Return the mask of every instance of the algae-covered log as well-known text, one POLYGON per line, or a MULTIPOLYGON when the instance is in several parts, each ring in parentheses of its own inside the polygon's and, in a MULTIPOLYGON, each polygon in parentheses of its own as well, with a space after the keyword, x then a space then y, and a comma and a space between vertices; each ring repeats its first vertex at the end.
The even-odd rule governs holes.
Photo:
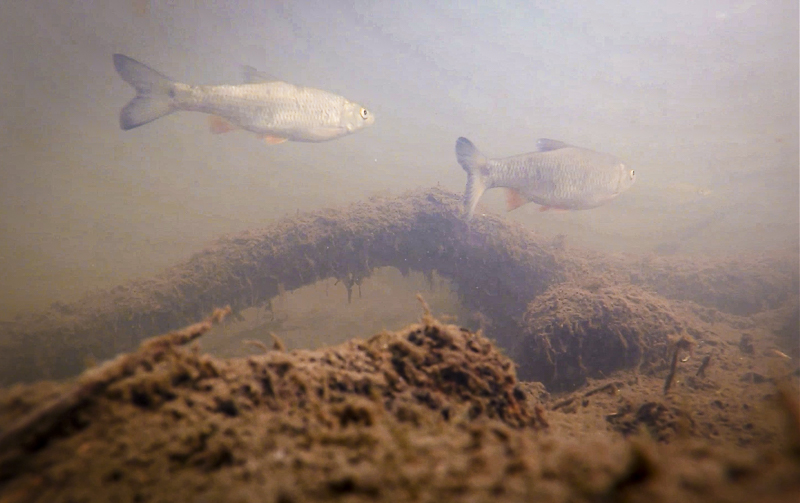
MULTIPOLYGON (((378 197, 339 209, 322 210, 283 219, 260 230, 244 232, 218 240, 189 259, 148 280, 133 281, 110 290, 91 294, 71 305, 54 304, 49 310, 14 321, 0 336, 0 384, 43 378, 57 378, 76 374, 84 367, 87 357, 102 360, 132 349, 148 334, 166 332, 203 316, 217 305, 230 305, 236 311, 267 304, 275 295, 329 278, 338 278, 351 292, 374 268, 388 266, 427 273, 434 271, 454 284, 465 307, 486 316, 491 322, 488 334, 506 348, 515 348, 523 334, 522 319, 528 304, 549 287, 567 281, 590 292, 604 285, 632 284, 671 299, 691 300, 707 307, 742 314, 775 308, 797 296, 798 282, 797 253, 730 258, 636 257, 604 254, 564 248, 496 215, 474 217, 468 226, 461 214, 461 196, 434 187, 390 197, 378 197)), ((523 376, 540 375, 535 371, 520 369, 523 376)))
POLYGON ((218 240, 183 264, 176 265, 151 280, 135 281, 104 292, 93 294, 72 305, 58 305, 32 319, 18 320, 0 357, 0 383, 48 377, 55 378, 80 372, 87 354, 101 360, 131 349, 147 334, 170 331, 195 319, 219 305, 231 305, 234 311, 265 304, 282 290, 289 291, 328 278, 338 278, 351 288, 378 267, 393 266, 401 270, 436 271, 456 284, 466 306, 481 309, 487 316, 501 320, 520 316, 529 300, 563 277, 561 267, 550 252, 520 226, 495 217, 478 218, 469 228, 460 216, 460 196, 438 189, 413 191, 397 197, 379 197, 341 209, 317 211, 279 221, 261 230, 245 232, 218 240))

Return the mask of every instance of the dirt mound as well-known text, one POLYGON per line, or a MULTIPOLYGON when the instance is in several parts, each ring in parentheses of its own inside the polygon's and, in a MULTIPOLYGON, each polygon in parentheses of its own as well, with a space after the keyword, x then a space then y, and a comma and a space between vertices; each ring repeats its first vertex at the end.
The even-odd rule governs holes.
MULTIPOLYGON (((375 478, 374 470, 356 460, 367 459, 382 443, 395 444, 410 433, 401 428, 441 428, 443 424, 467 424, 477 421, 497 421, 497 428, 542 428, 545 424, 517 384, 513 362, 501 353, 484 337, 428 317, 398 333, 385 333, 320 351, 272 351, 242 359, 220 360, 171 346, 149 356, 127 361, 121 375, 114 375, 98 394, 89 397, 52 423, 52 428, 31 428, 29 436, 12 441, 17 446, 0 459, 0 489, 53 502, 89 495, 107 502, 123 494, 139 494, 138 498, 148 499, 141 483, 171 487, 183 474, 210 473, 234 466, 238 477, 255 477, 249 458, 284 467, 304 467, 301 486, 337 493, 381 491, 376 481, 357 482, 364 472, 375 478), (358 466, 356 474, 327 473, 346 454, 358 466)), ((11 424, 48 399, 48 395, 15 388, 0 401, 0 431, 6 432, 11 424)), ((48 388, 49 394, 66 392, 63 387, 48 388)), ((291 493, 291 483, 278 484, 291 493)))
POLYGON ((457 414, 465 414, 470 420, 482 417, 496 418, 514 427, 531 426, 536 422, 518 402, 524 396, 517 389, 513 363, 484 338, 454 326, 427 319, 421 323, 409 326, 403 332, 378 334, 366 341, 354 340, 339 346, 319 351, 298 350, 291 353, 271 351, 262 355, 227 361, 177 352, 161 360, 146 364, 134 375, 109 387, 108 397, 154 410, 178 398, 177 393, 200 394, 191 401, 206 402, 215 411, 234 417, 241 411, 265 407, 270 410, 291 410, 312 415, 314 420, 344 427, 351 423, 372 425, 381 413, 388 412, 402 421, 418 422, 420 407, 437 412, 446 420, 457 414), (188 388, 180 383, 193 383, 188 388))
MULTIPOLYGON (((754 447, 743 454, 718 446, 681 441, 671 434, 657 439, 674 441, 664 446, 640 436, 628 441, 612 433, 634 434, 641 423, 657 433, 675 431, 694 414, 674 400, 652 398, 661 386, 650 377, 640 385, 604 384, 573 399, 551 401, 541 385, 517 382, 512 362, 481 335, 425 317, 420 322, 395 333, 385 333, 322 350, 283 352, 280 341, 251 357, 221 360, 179 347, 211 327, 209 322, 145 342, 138 353, 127 355, 81 377, 77 383, 19 385, 0 396, 0 499, 3 503, 120 501, 145 503, 183 501, 211 502, 390 501, 637 501, 654 498, 664 501, 750 501, 757 497, 791 502, 800 488, 800 444, 777 433, 772 420, 754 423, 754 447), (19 419, 61 397, 71 395, 77 385, 82 399, 10 441, 4 436, 19 419), (602 411, 619 409, 603 422, 602 411)), ((690 410, 718 395, 720 390, 700 388, 690 410)), ((797 405, 787 393, 787 409, 797 412, 797 405)), ((719 428, 738 429, 737 423, 724 422, 719 428)))
POLYGON ((543 382, 549 389, 569 389, 584 383, 588 377, 601 377, 623 368, 640 368, 645 370, 668 357, 670 338, 684 334, 688 329, 698 335, 698 330, 687 327, 687 322, 674 314, 667 300, 632 285, 608 286, 590 290, 571 284, 560 284, 550 289, 530 303, 524 317, 525 335, 515 350, 520 364, 521 379, 543 382))

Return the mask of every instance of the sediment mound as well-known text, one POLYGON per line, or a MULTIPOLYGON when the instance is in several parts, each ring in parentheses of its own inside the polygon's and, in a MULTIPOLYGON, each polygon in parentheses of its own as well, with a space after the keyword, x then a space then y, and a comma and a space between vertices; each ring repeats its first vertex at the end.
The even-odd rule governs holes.
POLYGON ((102 370, 102 383, 92 376, 75 385, 84 397, 55 413, 42 414, 23 428, 15 426, 47 399, 18 387, 0 400, 0 489, 25 494, 25 500, 61 501, 91 496, 94 500, 110 501, 124 494, 146 495, 153 485, 178 488, 189 482, 185 475, 232 473, 250 480, 270 475, 269 464, 283 476, 279 478, 267 477, 270 484, 292 492, 295 484, 331 492, 380 492, 382 488, 375 478, 374 456, 386 454, 382 444, 395 445, 410 434, 402 425, 417 429, 495 420, 498 428, 542 428, 545 424, 517 385, 513 363, 485 338, 453 325, 443 324, 426 315, 421 322, 396 333, 385 333, 322 350, 286 352, 275 350, 246 358, 220 360, 164 343, 144 344, 139 356, 128 356, 102 370), (297 467, 304 468, 298 478, 287 474, 297 467), (353 470, 351 474, 337 472, 341 467, 353 470), (263 464, 256 470, 253 459, 263 464))
MULTIPOLYGON (((653 400, 652 383, 645 379, 640 390, 613 382, 567 400, 578 409, 538 401, 536 388, 517 384, 512 362, 482 336, 424 315, 422 321, 399 331, 320 350, 283 352, 279 341, 251 357, 221 360, 181 347, 210 328, 212 320, 143 343, 140 350, 83 374, 76 383, 20 385, 0 393, 0 499, 3 503, 135 501, 141 503, 185 501, 209 502, 406 501, 698 501, 792 501, 800 488, 800 446, 797 439, 766 435, 774 426, 757 423, 748 429, 761 433, 759 445, 745 452, 683 440, 665 446, 643 436, 629 440, 599 428, 587 434, 583 425, 569 426, 582 415, 602 425, 601 411, 620 407, 608 428, 629 435, 642 423, 666 433, 692 412, 666 397, 653 400)), ((720 395, 718 390, 696 389, 697 407, 720 395)), ((797 416, 797 405, 787 393, 787 408, 797 416)), ((724 423, 719 427, 740 430, 740 425, 724 423)))
MULTIPOLYGON (((562 284, 553 287, 530 303, 524 316, 525 334, 513 352, 521 362, 521 379, 543 382, 550 389, 568 389, 583 384, 587 378, 607 376, 620 369, 637 368, 645 371, 657 363, 662 363, 668 358, 670 338, 676 338, 686 333, 688 323, 673 313, 668 301, 658 296, 631 285, 608 286, 590 290, 569 284, 562 284)), ((698 330, 690 329, 692 333, 698 334, 698 330)))

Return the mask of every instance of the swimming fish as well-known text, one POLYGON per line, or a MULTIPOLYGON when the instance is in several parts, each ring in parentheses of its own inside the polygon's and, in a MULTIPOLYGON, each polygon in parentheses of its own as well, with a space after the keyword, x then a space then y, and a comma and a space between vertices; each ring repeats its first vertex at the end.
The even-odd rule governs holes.
POLYGON ((374 117, 367 109, 340 96, 323 90, 297 86, 281 81, 258 81, 261 77, 248 67, 246 72, 247 84, 237 85, 194 86, 176 82, 132 58, 119 54, 113 54, 114 66, 122 78, 136 89, 137 94, 120 112, 120 125, 123 130, 132 129, 179 110, 194 111, 211 114, 210 123, 212 133, 223 133, 239 129, 253 132, 272 145, 288 141, 319 142, 335 139, 355 132, 374 123, 374 117))
POLYGON ((550 209, 577 210, 593 208, 606 203, 631 187, 635 180, 635 172, 613 156, 569 145, 555 140, 543 139, 537 140, 537 151, 505 158, 487 159, 467 138, 459 137, 456 143, 456 155, 459 163, 468 174, 464 204, 467 220, 471 218, 479 199, 487 189, 498 187, 506 188, 508 211, 530 202, 542 205, 541 212, 550 209))

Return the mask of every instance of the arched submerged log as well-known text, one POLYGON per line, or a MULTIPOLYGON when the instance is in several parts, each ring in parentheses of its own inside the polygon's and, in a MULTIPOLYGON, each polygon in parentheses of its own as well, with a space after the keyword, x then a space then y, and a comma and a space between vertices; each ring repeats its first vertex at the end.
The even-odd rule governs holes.
POLYGON ((317 211, 282 220, 262 230, 246 232, 219 240, 184 263, 170 268, 153 279, 129 283, 104 292, 95 293, 72 305, 55 305, 34 319, 20 319, 10 335, 11 343, 0 355, 0 382, 62 377, 82 371, 87 354, 99 360, 133 349, 142 338, 179 327, 220 305, 231 305, 234 311, 265 304, 282 290, 289 291, 328 278, 338 278, 350 289, 378 267, 393 266, 401 270, 435 271, 457 284, 466 306, 484 310, 491 319, 509 319, 522 313, 527 302, 554 282, 564 280, 563 267, 545 247, 526 230, 494 216, 477 220, 469 228, 460 216, 460 196, 438 189, 413 191, 398 197, 378 197, 345 208, 317 211))
POLYGON ((461 196, 436 188, 410 191, 400 196, 377 197, 339 209, 322 210, 283 219, 263 229, 246 232, 220 239, 187 261, 170 268, 153 279, 134 281, 107 291, 94 293, 71 305, 57 303, 45 312, 18 319, 0 338, 0 384, 44 378, 59 378, 80 373, 88 356, 101 360, 132 349, 149 334, 171 331, 201 317, 218 305, 230 305, 236 311, 265 304, 278 294, 331 277, 343 281, 350 291, 376 268, 387 266, 427 273, 434 271, 453 282, 465 307, 480 312, 492 322, 488 334, 502 346, 512 349, 525 334, 521 322, 529 302, 552 286, 569 280, 592 291, 600 284, 632 283, 670 298, 689 299, 722 310, 737 308, 749 313, 778 306, 797 293, 797 254, 752 260, 714 260, 712 265, 690 259, 651 257, 640 259, 564 249, 510 221, 491 215, 475 218, 468 226, 461 216, 461 196))

